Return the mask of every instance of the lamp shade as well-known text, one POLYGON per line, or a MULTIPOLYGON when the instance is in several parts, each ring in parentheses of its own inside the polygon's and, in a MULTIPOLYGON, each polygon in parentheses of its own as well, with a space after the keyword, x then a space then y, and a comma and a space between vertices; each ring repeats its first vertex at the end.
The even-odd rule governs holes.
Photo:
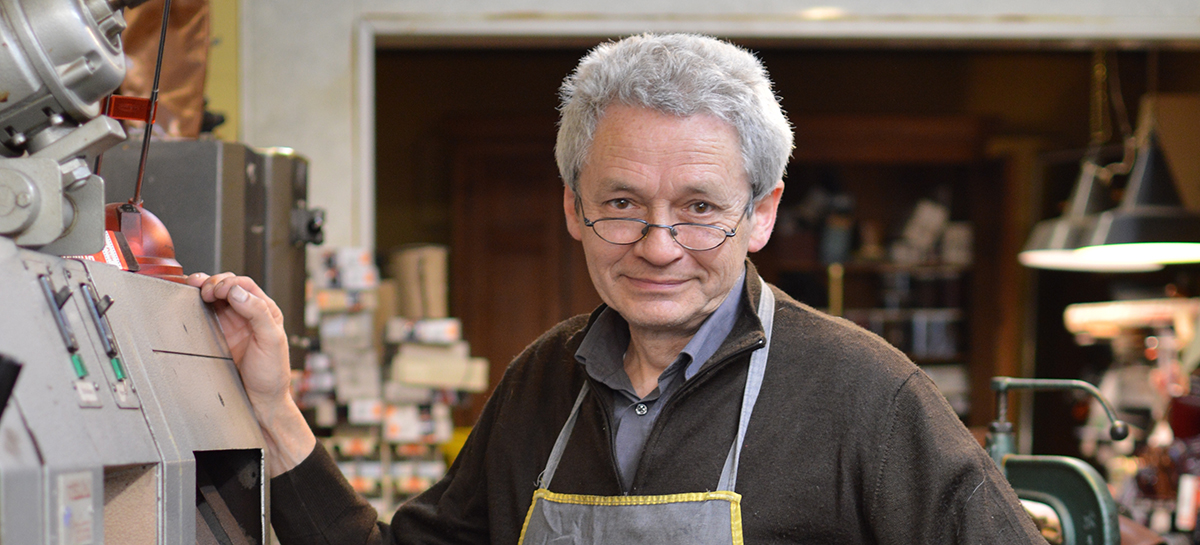
POLYGON ((1088 244, 1092 238, 1100 213, 1110 205, 1105 189, 1098 179, 1098 149, 1093 148, 1081 163, 1079 176, 1062 217, 1040 221, 1035 227, 1025 247, 1017 257, 1024 266, 1045 269, 1104 272, 1141 272, 1161 269, 1162 265, 1146 262, 1111 261, 1103 256, 1089 258, 1076 250, 1088 244))
POLYGON ((1093 231, 1086 244, 1077 251, 1084 259, 1118 263, 1149 263, 1166 264, 1200 262, 1200 215, 1183 207, 1168 165, 1159 145, 1155 132, 1151 130, 1139 151, 1122 202, 1115 208, 1098 215, 1093 231))

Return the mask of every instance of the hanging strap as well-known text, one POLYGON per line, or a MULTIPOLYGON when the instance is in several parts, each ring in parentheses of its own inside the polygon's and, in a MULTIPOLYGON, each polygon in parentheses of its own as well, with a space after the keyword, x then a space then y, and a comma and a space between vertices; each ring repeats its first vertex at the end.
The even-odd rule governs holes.
MULTIPOLYGON (((758 310, 758 315, 763 327, 765 338, 763 345, 752 354, 746 383, 744 391, 737 435, 727 457, 718 485, 718 490, 733 491, 736 484, 736 476, 740 453, 746 432, 762 383, 769 351, 775 304, 775 298, 766 282, 760 278, 761 293, 758 310)), ((569 416, 558 436, 544 470, 538 479, 537 488, 548 488, 553 478, 576 422, 579 410, 589 390, 589 385, 585 380, 569 416)))
POLYGON ((537 481, 538 488, 548 488, 551 482, 577 419, 579 409, 589 390, 589 383, 585 380, 568 418, 558 436, 545 468, 537 481))
POLYGON ((760 276, 761 293, 759 302, 758 315, 763 327, 765 339, 762 347, 752 354, 744 392, 737 435, 726 459, 718 485, 718 490, 727 491, 735 490, 740 453, 751 416, 760 391, 769 352, 774 315, 775 299, 768 285, 760 276))

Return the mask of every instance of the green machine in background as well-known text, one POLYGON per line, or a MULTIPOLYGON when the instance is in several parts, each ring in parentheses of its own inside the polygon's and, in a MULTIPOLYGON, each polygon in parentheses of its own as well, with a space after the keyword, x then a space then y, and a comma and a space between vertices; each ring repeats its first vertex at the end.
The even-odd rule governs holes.
POLYGON ((989 454, 1001 469, 1021 500, 1033 511, 1034 506, 1048 512, 1044 528, 1049 528, 1048 537, 1058 536, 1053 542, 1065 545, 1118 545, 1121 540, 1117 506, 1103 477, 1088 463, 1074 457, 1041 455, 1022 455, 1016 453, 1012 423, 1007 421, 1007 393, 1014 389, 1045 390, 1082 390, 1096 398, 1104 408, 1111 422, 1110 434, 1113 440, 1123 440, 1129 433, 1128 425, 1116 418, 1114 410, 1093 385, 1081 380, 1045 379, 1027 379, 1007 377, 993 377, 991 385, 997 396, 997 418, 990 426, 986 448, 989 454))

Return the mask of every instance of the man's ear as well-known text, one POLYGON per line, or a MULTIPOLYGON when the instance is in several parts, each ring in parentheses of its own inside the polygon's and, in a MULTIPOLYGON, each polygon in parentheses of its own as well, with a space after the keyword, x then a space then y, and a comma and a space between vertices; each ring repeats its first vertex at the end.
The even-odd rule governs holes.
POLYGON ((754 206, 748 252, 756 252, 762 249, 769 240, 776 220, 777 211, 784 188, 784 183, 781 179, 768 195, 754 206))
POLYGON ((578 211, 576 206, 577 200, 575 193, 568 187, 564 187, 563 207, 568 231, 575 240, 581 240, 581 222, 578 211))

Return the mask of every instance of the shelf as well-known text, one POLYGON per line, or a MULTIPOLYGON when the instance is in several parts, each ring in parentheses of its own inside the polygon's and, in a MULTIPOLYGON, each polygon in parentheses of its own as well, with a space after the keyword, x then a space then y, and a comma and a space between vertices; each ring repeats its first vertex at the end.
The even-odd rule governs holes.
MULTIPOLYGON (((970 270, 970 265, 944 264, 900 264, 883 261, 852 261, 842 264, 844 273, 850 274, 906 272, 915 275, 943 276, 960 275, 970 270)), ((809 260, 791 259, 781 256, 775 264, 779 272, 801 272, 805 273, 820 272, 827 272, 830 265, 809 260)))
POLYGON ((868 309, 849 309, 844 313, 846 318, 881 337, 920 364, 947 363, 962 363, 968 358, 963 350, 964 311, 959 308, 872 308, 868 309))
POLYGON ((932 366, 966 365, 968 355, 964 353, 945 357, 916 357, 908 353, 908 355, 913 362, 921 367, 932 366))
POLYGON ((829 115, 812 114, 794 116, 793 121, 796 127, 795 160, 812 163, 858 163, 896 165, 915 164, 961 164, 976 161, 984 148, 985 122, 981 118, 962 116, 860 115, 829 115))
POLYGON ((856 317, 868 320, 876 319, 887 321, 910 321, 915 318, 934 319, 940 319, 950 321, 963 320, 963 309, 955 307, 919 307, 917 308, 856 308, 846 309, 843 313, 846 318, 856 322, 856 317))
POLYGON ((970 404, 968 425, 985 427, 994 417, 994 394, 990 389, 990 376, 1019 374, 1025 273, 1014 259, 1030 227, 1023 218, 1031 202, 1030 180, 1022 174, 1037 152, 1037 142, 1023 140, 995 145, 983 120, 962 118, 832 115, 793 120, 797 127, 797 151, 789 170, 789 188, 779 210, 792 213, 777 225, 771 241, 754 259, 762 275, 798 300, 818 308, 831 306, 875 332, 920 365, 956 369, 952 391, 961 415, 970 404), (899 234, 921 199, 933 199, 949 207, 948 222, 970 222, 972 263, 952 265, 940 261, 941 252, 928 254, 932 262, 903 265, 893 262, 887 252, 863 251, 862 246, 887 248, 899 234), (853 196, 851 241, 838 255, 847 256, 840 275, 831 275, 827 263, 821 262, 824 220, 812 214, 804 200, 814 186, 853 196), (869 255, 878 260, 857 259, 869 255))

